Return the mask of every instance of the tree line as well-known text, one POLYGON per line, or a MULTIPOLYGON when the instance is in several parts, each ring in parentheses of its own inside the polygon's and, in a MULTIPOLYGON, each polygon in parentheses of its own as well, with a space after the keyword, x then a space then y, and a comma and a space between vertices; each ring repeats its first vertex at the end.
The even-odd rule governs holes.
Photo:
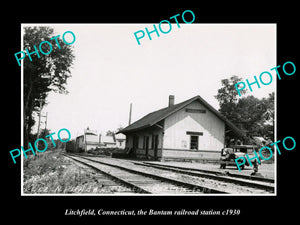
MULTIPOLYGON (((43 106, 47 104, 46 99, 49 93, 53 91, 64 94, 68 94, 66 87, 67 81, 71 76, 70 68, 73 63, 74 58, 73 51, 73 46, 63 44, 62 39, 56 39, 59 42, 60 50, 57 45, 53 43, 53 48, 51 54, 44 56, 44 55, 39 58, 33 54, 31 55, 32 61, 29 60, 29 57, 25 57, 23 65, 24 65, 24 84, 23 103, 24 107, 23 114, 24 146, 28 146, 28 143, 33 141, 32 128, 35 124, 34 113, 38 114, 43 106)), ((54 29, 46 26, 35 26, 33 27, 24 27, 24 35, 23 37, 24 49, 28 48, 29 53, 34 52, 33 46, 37 45, 42 41, 54 42, 56 40, 50 40, 54 35, 54 29)), ((44 53, 49 51, 49 46, 44 44, 43 49, 44 53)))
MULTIPOLYGON (((218 100, 220 107, 219 112, 241 130, 245 132, 248 138, 251 137, 257 136, 274 141, 274 92, 270 93, 269 96, 261 99, 259 99, 251 95, 244 97, 240 98, 238 94, 234 85, 242 80, 242 79, 237 76, 231 76, 230 78, 221 80, 222 87, 218 90, 217 95, 214 97, 218 100)), ((243 94, 247 94, 246 90, 242 90, 243 94)))

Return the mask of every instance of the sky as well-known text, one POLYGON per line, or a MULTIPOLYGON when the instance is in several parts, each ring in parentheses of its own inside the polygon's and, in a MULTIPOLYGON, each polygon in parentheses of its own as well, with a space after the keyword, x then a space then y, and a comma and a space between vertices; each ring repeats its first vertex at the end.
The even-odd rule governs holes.
MULTIPOLYGON (((128 124, 130 103, 132 103, 132 123, 150 112, 168 106, 168 95, 175 95, 175 104, 199 95, 215 108, 219 108, 218 102, 214 97, 221 86, 221 80, 236 75, 250 81, 254 81, 253 75, 259 76, 262 71, 269 71, 275 79, 275 71, 269 70, 276 66, 276 24, 186 24, 182 22, 179 29, 176 24, 172 24, 172 30, 167 34, 160 33, 158 38, 155 33, 151 33, 152 41, 146 36, 140 40, 141 45, 137 44, 134 33, 140 30, 153 29, 153 24, 43 24, 54 28, 55 35, 70 31, 76 35, 76 41, 72 44, 74 51, 75 59, 71 71, 71 75, 66 86, 69 94, 50 93, 47 98, 48 104, 43 108, 42 113, 48 113, 47 128, 56 133, 62 128, 66 128, 71 132, 72 138, 82 134, 85 128, 89 128, 103 134, 110 130, 115 130, 121 126, 125 128, 128 124)), ((250 94, 260 99, 275 91, 276 79, 272 83, 259 89, 255 86, 250 94)), ((37 26, 42 24, 22 24, 25 26, 37 26)), ((41 127, 45 126, 43 117, 41 127)), ((33 132, 37 132, 35 126, 33 132)))

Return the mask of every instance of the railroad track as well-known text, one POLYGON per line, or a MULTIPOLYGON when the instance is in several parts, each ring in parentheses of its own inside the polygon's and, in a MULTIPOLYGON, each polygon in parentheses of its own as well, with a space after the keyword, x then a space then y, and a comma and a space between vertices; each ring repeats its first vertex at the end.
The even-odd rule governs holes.
POLYGON ((146 163, 148 162, 139 163, 135 162, 134 164, 149 167, 157 168, 189 175, 199 177, 211 178, 220 181, 236 184, 243 186, 266 190, 267 192, 274 193, 274 184, 273 186, 274 181, 273 179, 243 175, 228 173, 223 173, 216 171, 189 168, 172 166, 168 165, 160 165, 153 163, 146 163))
POLYGON ((244 179, 247 180, 257 181, 261 181, 265 183, 274 183, 274 179, 262 177, 258 177, 254 176, 240 174, 219 172, 219 171, 208 170, 195 168, 190 168, 177 166, 171 165, 163 165, 150 162, 142 162, 144 163, 133 162, 136 164, 148 166, 152 165, 155 166, 161 166, 161 168, 169 169, 167 168, 173 169, 177 169, 186 171, 197 172, 202 172, 210 174, 212 174, 220 176, 226 176, 244 179))
MULTIPOLYGON (((106 171, 110 169, 110 174, 116 177, 115 179, 120 178, 124 181, 129 183, 133 187, 141 193, 147 193, 162 194, 160 193, 181 194, 221 193, 234 194, 263 194, 274 193, 274 186, 270 180, 249 180, 249 178, 239 177, 228 177, 223 174, 217 174, 216 171, 201 171, 191 170, 184 168, 175 168, 171 166, 159 165, 152 163, 146 163, 134 162, 126 160, 107 158, 100 158, 81 156, 80 160, 87 164, 91 164, 95 167, 97 166, 99 170, 103 170, 104 165, 106 171)), ((78 161, 78 156, 76 156, 78 161)))
MULTIPOLYGON (((112 177, 105 173, 101 173, 93 168, 90 167, 85 164, 82 163, 68 157, 69 161, 70 159, 74 165, 84 170, 82 174, 87 174, 91 180, 89 180, 93 183, 97 182, 97 185, 87 185, 85 189, 84 190, 82 186, 79 190, 74 189, 68 190, 63 193, 73 193, 92 194, 90 193, 97 194, 135 194, 137 190, 133 190, 131 187, 124 185, 117 180, 112 178, 112 177)), ((80 182, 81 186, 88 182, 86 180, 87 176, 86 175, 83 182, 84 183, 80 182)), ((81 178, 77 179, 81 182, 81 178)))
POLYGON ((164 177, 150 173, 144 172, 115 164, 112 164, 92 159, 87 157, 70 154, 64 154, 65 156, 70 158, 104 174, 119 182, 120 184, 130 188, 136 193, 149 194, 190 194, 213 193, 225 193, 223 192, 212 188, 208 188, 198 185, 188 183, 178 180, 164 177))

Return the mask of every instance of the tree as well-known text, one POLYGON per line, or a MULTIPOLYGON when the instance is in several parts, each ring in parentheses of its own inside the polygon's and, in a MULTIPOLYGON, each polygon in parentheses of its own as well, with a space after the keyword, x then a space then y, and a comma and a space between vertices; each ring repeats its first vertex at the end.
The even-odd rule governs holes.
POLYGON ((51 132, 51 130, 49 129, 41 129, 40 134, 41 137, 44 137, 50 134, 51 132))
POLYGON ((275 95, 273 91, 269 96, 268 98, 263 98, 262 100, 264 107, 265 105, 265 110, 262 116, 262 117, 264 120, 263 128, 261 129, 261 133, 262 133, 269 138, 274 141, 274 125, 275 107, 274 105, 275 95))
POLYGON ((239 122, 242 126, 242 128, 246 130, 249 136, 266 136, 269 138, 274 139, 274 92, 270 94, 268 98, 264 98, 260 100, 253 96, 249 96, 239 99, 239 100, 236 106, 236 111, 239 116, 239 122))
POLYGON ((246 96, 248 97, 241 98, 236 105, 236 109, 235 109, 237 117, 235 122, 240 125, 241 128, 247 131, 248 135, 253 136, 261 136, 260 131, 262 128, 264 122, 262 116, 266 109, 264 108, 266 108, 262 101, 258 99, 253 96, 246 96))
POLYGON ((116 129, 115 133, 116 133, 124 129, 122 125, 118 125, 120 126, 116 129))
POLYGON ((109 130, 106 132, 106 136, 114 136, 114 131, 109 130))
MULTIPOLYGON (((214 97, 219 101, 220 109, 219 111, 227 118, 229 118, 233 119, 235 112, 234 110, 236 106, 236 104, 238 100, 238 95, 237 91, 235 87, 235 84, 241 81, 242 79, 237 76, 233 76, 228 79, 222 79, 221 82, 222 86, 218 91, 217 95, 214 97)), ((241 94, 245 94, 247 91, 242 89, 241 94)))
MULTIPOLYGON (((50 40, 50 38, 54 37, 54 31, 51 27, 25 27, 24 34, 24 49, 28 49, 29 54, 30 53, 35 51, 34 46, 38 49, 39 44, 43 41, 49 41, 52 45, 52 52, 48 55, 44 55, 40 53, 40 58, 35 54, 31 54, 32 61, 27 57, 24 58, 24 96, 23 100, 24 104, 24 146, 28 146, 32 126, 33 126, 35 122, 32 114, 40 109, 40 101, 42 101, 42 106, 46 104, 46 96, 52 91, 67 94, 66 86, 68 77, 71 77, 70 70, 70 66, 72 65, 74 58, 73 51, 73 47, 64 43, 61 39, 57 38, 60 49, 55 40, 50 40)), ((50 46, 45 44, 41 47, 43 52, 50 52, 50 46)))
MULTIPOLYGON (((219 101, 220 105, 223 105, 229 103, 236 103, 238 99, 238 93, 236 89, 235 84, 241 81, 242 79, 235 75, 227 79, 222 79, 221 81, 222 89, 221 87, 218 91, 218 94, 215 96, 218 101, 219 101)), ((241 94, 244 94, 248 91, 244 90, 240 90, 241 94)))
MULTIPOLYGON (((218 91, 218 94, 215 96, 219 102, 220 106, 219 112, 223 115, 240 129, 246 131, 248 136, 264 136, 266 135, 273 138, 274 118, 274 93, 270 94, 268 98, 264 98, 260 100, 254 97, 255 96, 250 96, 239 98, 237 92, 235 88, 235 84, 241 80, 241 79, 236 76, 232 76, 231 78, 221 80, 222 86, 218 91)), ((246 93, 246 91, 242 91, 242 95, 246 93)))

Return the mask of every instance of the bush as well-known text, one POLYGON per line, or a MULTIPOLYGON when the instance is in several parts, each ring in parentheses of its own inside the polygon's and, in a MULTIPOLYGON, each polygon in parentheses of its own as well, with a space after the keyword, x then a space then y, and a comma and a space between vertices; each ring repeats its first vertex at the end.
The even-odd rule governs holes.
POLYGON ((88 153, 96 155, 102 155, 111 156, 113 152, 118 151, 116 150, 120 150, 117 148, 95 148, 97 149, 89 150, 88 153))
POLYGON ((31 194, 40 193, 88 193, 110 193, 115 192, 110 188, 103 188, 104 185, 100 183, 103 179, 101 174, 98 174, 86 166, 80 165, 63 156, 61 151, 48 151, 50 152, 45 152, 37 156, 32 156, 24 161, 24 179, 23 192, 31 194), (98 181, 97 177, 101 178, 98 181))
POLYGON ((37 175, 41 175, 47 172, 50 172, 55 170, 60 169, 60 165, 62 165, 63 160, 64 160, 60 152, 54 151, 48 151, 43 153, 39 153, 36 155, 30 155, 28 159, 24 159, 24 178, 25 178, 37 175))

